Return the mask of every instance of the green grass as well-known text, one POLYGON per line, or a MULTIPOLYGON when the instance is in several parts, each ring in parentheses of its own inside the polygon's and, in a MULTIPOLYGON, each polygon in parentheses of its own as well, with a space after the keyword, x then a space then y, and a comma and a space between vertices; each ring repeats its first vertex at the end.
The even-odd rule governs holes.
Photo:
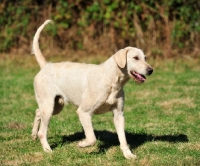
POLYGON ((0 143, 0 165, 76 165, 112 165, 123 166, 132 165, 150 165, 154 166, 167 165, 200 165, 200 71, 199 60, 178 60, 152 61, 151 64, 155 69, 153 75, 147 78, 146 84, 138 85, 131 80, 125 85, 125 97, 126 95, 125 108, 126 130, 127 140, 133 153, 137 155, 137 160, 129 160, 125 159, 119 147, 119 143, 113 123, 112 113, 103 114, 93 117, 93 124, 98 141, 94 147, 82 148, 78 148, 77 144, 84 136, 81 125, 75 112, 77 108, 72 105, 65 106, 64 110, 58 115, 51 119, 48 135, 49 142, 54 152, 51 154, 44 153, 39 140, 35 141, 31 141, 31 130, 34 117, 37 106, 34 95, 33 86, 33 79, 39 69, 34 57, 12 58, 8 57, 0 59, 0 143))

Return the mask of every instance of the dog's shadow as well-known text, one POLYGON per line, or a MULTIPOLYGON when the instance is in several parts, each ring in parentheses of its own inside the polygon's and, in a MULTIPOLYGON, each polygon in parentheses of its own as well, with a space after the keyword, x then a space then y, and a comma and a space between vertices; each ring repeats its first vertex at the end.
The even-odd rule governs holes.
MULTIPOLYGON (((147 142, 158 141, 163 141, 173 143, 183 142, 187 142, 189 141, 187 135, 182 134, 170 135, 165 135, 157 136, 152 134, 140 133, 134 133, 126 132, 126 136, 128 144, 129 144, 131 149, 134 149, 138 147, 147 142)), ((117 134, 115 133, 103 130, 104 131, 99 131, 95 130, 95 134, 98 140, 101 142, 98 147, 98 153, 100 153, 104 152, 108 149, 113 146, 119 146, 119 142, 117 134)), ((61 141, 59 142, 54 142, 51 148, 54 149, 59 145, 62 145, 74 142, 79 141, 85 138, 84 133, 85 132, 77 132, 75 133, 67 136, 65 135, 61 137, 61 141)))

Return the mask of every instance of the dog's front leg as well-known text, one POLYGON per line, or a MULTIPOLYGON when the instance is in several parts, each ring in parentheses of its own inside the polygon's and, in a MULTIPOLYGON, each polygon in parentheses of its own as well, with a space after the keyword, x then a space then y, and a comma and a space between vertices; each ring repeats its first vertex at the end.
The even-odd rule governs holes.
POLYGON ((78 147, 83 147, 92 146, 96 143, 96 139, 92 125, 92 121, 91 120, 92 116, 91 113, 87 112, 86 112, 79 107, 77 111, 77 113, 79 117, 79 118, 84 130, 86 138, 84 140, 80 141, 78 145, 80 146, 78 147))
POLYGON ((127 144, 126 138, 124 130, 124 118, 123 111, 122 109, 124 108, 118 109, 120 108, 116 108, 113 110, 114 116, 114 122, 117 132, 120 144, 120 147, 123 152, 124 155, 126 159, 136 158, 136 155, 133 155, 129 148, 127 144))

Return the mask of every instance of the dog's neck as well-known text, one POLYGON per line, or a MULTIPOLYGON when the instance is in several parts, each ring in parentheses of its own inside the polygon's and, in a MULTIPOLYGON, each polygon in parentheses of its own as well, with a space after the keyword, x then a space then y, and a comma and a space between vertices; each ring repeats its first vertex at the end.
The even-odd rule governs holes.
POLYGON ((105 60, 104 66, 105 65, 109 66, 106 68, 109 68, 109 72, 110 74, 108 76, 107 81, 112 82, 113 85, 114 83, 116 87, 117 86, 124 88, 123 87, 128 80, 129 80, 129 76, 127 71, 126 66, 123 69, 118 66, 115 61, 113 57, 109 58, 106 62, 105 60))
MULTIPOLYGON (((110 58, 101 65, 106 65, 105 69, 109 69, 109 72, 107 74, 105 81, 106 84, 108 89, 107 90, 109 91, 107 100, 106 102, 111 105, 115 103, 116 101, 117 96, 119 95, 123 88, 123 87, 128 80, 129 78, 128 74, 126 74, 126 69, 121 69, 116 63, 115 61, 112 57, 110 58)), ((103 71, 106 72, 108 72, 107 71, 103 71)))

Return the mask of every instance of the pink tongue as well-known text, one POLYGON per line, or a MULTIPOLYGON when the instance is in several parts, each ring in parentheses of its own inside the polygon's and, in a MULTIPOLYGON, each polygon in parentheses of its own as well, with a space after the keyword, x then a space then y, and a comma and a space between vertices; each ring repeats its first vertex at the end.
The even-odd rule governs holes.
POLYGON ((141 75, 137 73, 138 74, 136 74, 138 79, 142 81, 145 81, 147 79, 141 76, 141 75))

